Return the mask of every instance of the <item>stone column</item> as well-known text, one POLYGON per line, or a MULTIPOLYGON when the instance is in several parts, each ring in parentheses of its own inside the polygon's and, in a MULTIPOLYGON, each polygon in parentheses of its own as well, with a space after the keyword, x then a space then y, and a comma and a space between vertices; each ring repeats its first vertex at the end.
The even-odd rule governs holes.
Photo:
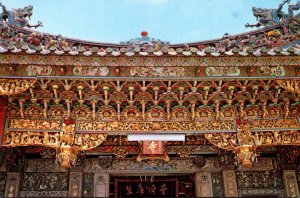
POLYGON ((19 196, 20 188, 21 173, 17 172, 8 172, 7 175, 5 190, 5 197, 17 197, 19 196))
POLYGON ((209 172, 198 172, 197 174, 196 172, 195 187, 196 193, 196 197, 213 197, 213 191, 212 186, 211 173, 209 172))
POLYGON ((82 197, 82 189, 83 177, 83 173, 81 172, 70 172, 69 181, 69 188, 68 197, 82 197))
POLYGON ((224 190, 225 197, 238 197, 237 184, 236 179, 236 175, 234 170, 225 170, 227 171, 223 171, 224 190))
POLYGON ((109 174, 107 173, 95 173, 94 178, 94 197, 109 197, 109 184, 110 186, 109 179, 109 174))
POLYGON ((286 195, 286 197, 299 197, 299 191, 297 181, 296 174, 295 170, 283 170, 283 177, 285 189, 286 195))

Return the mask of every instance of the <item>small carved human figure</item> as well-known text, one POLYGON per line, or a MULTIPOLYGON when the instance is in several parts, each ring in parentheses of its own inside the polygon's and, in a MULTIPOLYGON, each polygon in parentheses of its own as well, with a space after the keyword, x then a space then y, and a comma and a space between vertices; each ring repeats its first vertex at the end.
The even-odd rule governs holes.
POLYGON ((137 194, 141 195, 142 197, 144 194, 144 188, 142 184, 142 183, 138 185, 138 189, 137 194))
POLYGON ((126 195, 132 195, 133 194, 131 185, 127 185, 126 187, 126 191, 127 191, 126 195))
POLYGON ((163 185, 162 183, 160 190, 158 190, 162 193, 160 194, 164 196, 165 194, 166 196, 166 192, 168 189, 166 186, 165 182, 163 185))

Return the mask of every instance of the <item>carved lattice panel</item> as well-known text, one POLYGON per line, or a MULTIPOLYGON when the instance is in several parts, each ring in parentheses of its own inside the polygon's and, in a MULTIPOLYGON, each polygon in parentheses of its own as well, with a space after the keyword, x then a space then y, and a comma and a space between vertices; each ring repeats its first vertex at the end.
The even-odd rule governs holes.
POLYGON ((213 193, 213 197, 224 197, 224 192, 223 181, 223 177, 222 172, 213 172, 211 175, 212 179, 213 193))
POLYGON ((68 191, 68 173, 24 173, 22 189, 20 190, 25 191, 68 191))
POLYGON ((282 175, 280 171, 274 170, 272 171, 238 171, 236 172, 237 178, 237 183, 238 191, 240 196, 252 196, 256 195, 273 196, 283 196, 284 194, 284 187, 282 179, 282 175))
POLYGON ((93 197, 93 193, 94 179, 94 173, 84 173, 83 180, 83 194, 82 192, 83 197, 93 197))

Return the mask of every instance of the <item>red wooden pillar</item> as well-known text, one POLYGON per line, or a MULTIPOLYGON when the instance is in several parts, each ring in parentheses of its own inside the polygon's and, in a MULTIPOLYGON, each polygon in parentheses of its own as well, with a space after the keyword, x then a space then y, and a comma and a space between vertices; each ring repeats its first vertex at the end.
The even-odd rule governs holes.
POLYGON ((5 124, 5 118, 6 108, 7 98, 2 96, 0 96, 0 148, 2 145, 2 141, 4 132, 5 124))

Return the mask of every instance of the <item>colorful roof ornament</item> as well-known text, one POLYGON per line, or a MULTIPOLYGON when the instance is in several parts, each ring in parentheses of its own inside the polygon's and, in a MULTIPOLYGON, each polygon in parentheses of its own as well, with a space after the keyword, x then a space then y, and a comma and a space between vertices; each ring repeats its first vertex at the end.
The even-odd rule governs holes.
POLYGON ((1 8, 2 6, 2 12, 0 15, 0 26, 7 26, 7 25, 19 28, 23 28, 25 27, 32 28, 32 27, 36 28, 42 26, 43 26, 41 21, 38 21, 38 24, 34 25, 29 24, 30 17, 32 16, 33 12, 33 7, 32 5, 26 6, 23 8, 21 8, 10 10, 7 9, 6 6, 1 3, 0 4, 1 8))
POLYGON ((144 31, 141 32, 141 37, 129 40, 130 41, 120 42, 120 44, 131 45, 138 46, 142 46, 147 45, 153 46, 157 43, 161 44, 162 45, 168 45, 171 43, 167 42, 164 42, 158 39, 151 38, 148 36, 148 32, 144 31))
POLYGON ((248 23, 244 26, 249 27, 256 27, 265 26, 267 27, 275 25, 286 20, 288 20, 294 16, 294 12, 295 10, 299 10, 300 6, 300 1, 299 1, 295 4, 289 4, 288 9, 289 13, 288 14, 282 11, 283 6, 286 4, 291 2, 291 0, 284 0, 279 6, 278 8, 272 9, 257 8, 255 7, 252 8, 253 14, 257 19, 257 23, 255 24, 250 24, 248 23))

